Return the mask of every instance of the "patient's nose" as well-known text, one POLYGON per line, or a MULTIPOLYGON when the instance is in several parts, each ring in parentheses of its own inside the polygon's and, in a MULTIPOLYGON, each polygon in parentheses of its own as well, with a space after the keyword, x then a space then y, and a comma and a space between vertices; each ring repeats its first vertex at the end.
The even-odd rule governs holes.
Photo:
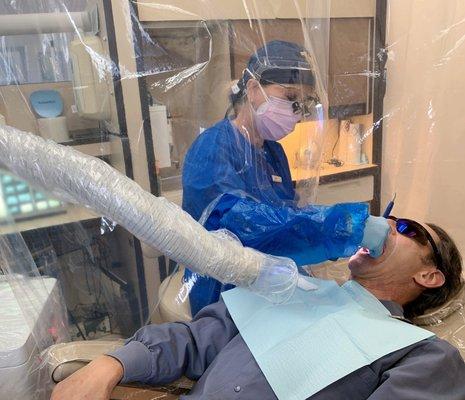
POLYGON ((395 234, 397 233, 396 228, 396 222, 393 220, 389 219, 387 220, 390 227, 390 231, 389 233, 394 235, 395 234))

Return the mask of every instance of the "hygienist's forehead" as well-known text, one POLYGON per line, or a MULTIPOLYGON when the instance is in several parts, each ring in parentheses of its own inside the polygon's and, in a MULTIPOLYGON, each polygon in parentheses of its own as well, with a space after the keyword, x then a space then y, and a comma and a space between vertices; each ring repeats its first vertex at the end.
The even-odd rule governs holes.
POLYGON ((267 87, 271 89, 275 89, 288 92, 307 97, 307 96, 311 96, 315 95, 315 89, 313 86, 302 84, 283 84, 271 82, 269 82, 269 86, 267 85, 263 85, 262 83, 262 87, 267 87))

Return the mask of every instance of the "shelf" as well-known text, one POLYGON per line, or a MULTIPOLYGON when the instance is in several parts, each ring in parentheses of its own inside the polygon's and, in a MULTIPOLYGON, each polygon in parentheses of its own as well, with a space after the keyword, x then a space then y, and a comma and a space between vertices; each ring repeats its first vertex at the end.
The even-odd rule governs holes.
MULTIPOLYGON (((0 226, 0 235, 43 228, 99 218, 100 217, 84 207, 70 206, 63 212, 58 214, 35 218, 6 225, 0 226)), ((378 166, 373 164, 368 164, 364 165, 358 166, 329 167, 321 169, 320 178, 320 183, 330 182, 343 179, 333 179, 342 176, 347 179, 346 175, 349 174, 354 177, 371 174, 378 169, 378 166)), ((182 202, 182 189, 177 190, 172 190, 166 191, 161 195, 170 201, 180 206, 182 202)), ((291 169, 291 173, 293 177, 300 172, 302 175, 304 171, 295 169, 291 169)), ((308 175, 307 180, 313 177, 308 175)), ((309 174, 311 171, 305 171, 309 174)))
MULTIPOLYGON (((325 167, 320 168, 320 178, 319 183, 322 184, 333 182, 375 174, 378 170, 378 166, 374 164, 368 164, 353 166, 346 166, 338 167, 330 166, 325 164, 325 167)), ((173 189, 163 191, 161 195, 170 201, 180 206, 182 205, 182 189, 175 189, 173 186, 173 189)), ((310 179, 314 177, 309 170, 295 169, 291 169, 291 175, 295 183, 296 179, 297 173, 300 177, 299 181, 310 179)))
POLYGON ((98 129, 94 130, 83 130, 70 132, 72 139, 58 144, 66 146, 70 146, 79 151, 85 154, 97 157, 102 157, 109 156, 112 152, 109 140, 109 133, 98 129))
POLYGON ((98 129, 87 129, 83 130, 78 130, 70 132, 72 139, 67 141, 60 144, 74 146, 78 145, 98 143, 107 142, 109 141, 109 134, 106 130, 98 129))
POLYGON ((340 167, 336 167, 331 165, 324 164, 320 170, 320 177, 321 177, 338 174, 343 173, 361 171, 370 169, 378 166, 374 164, 351 165, 345 165, 340 167))
POLYGON ((71 145, 74 149, 79 151, 87 155, 98 157, 102 157, 111 155, 112 151, 111 146, 109 142, 100 142, 98 143, 87 144, 75 145, 71 145))
POLYGON ((10 224, 0 226, 0 234, 2 235, 26 231, 60 225, 88 220, 98 218, 100 217, 89 210, 85 208, 72 205, 59 214, 50 215, 41 217, 33 218, 15 223, 13 222, 10 224))
MULTIPOLYGON (((379 168, 376 164, 348 165, 337 167, 327 164, 323 164, 320 170, 320 183, 326 183, 340 180, 349 179, 352 177, 363 176, 375 173, 379 168)), ((299 182, 315 178, 314 170, 299 168, 291 168, 291 177, 294 182, 299 182)))

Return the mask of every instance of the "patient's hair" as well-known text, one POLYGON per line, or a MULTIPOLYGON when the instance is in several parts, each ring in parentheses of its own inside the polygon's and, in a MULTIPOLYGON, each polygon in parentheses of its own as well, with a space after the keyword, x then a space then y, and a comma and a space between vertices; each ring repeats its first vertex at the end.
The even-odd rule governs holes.
MULTIPOLYGON (((442 265, 436 267, 442 271, 445 277, 445 283, 441 287, 424 290, 419 297, 404 306, 405 317, 410 318, 421 315, 428 309, 438 307, 446 303, 460 291, 463 285, 462 276, 462 257, 454 241, 443 229, 432 223, 426 224, 437 233, 440 241, 437 245, 442 258, 442 265)), ((434 264, 434 258, 432 253, 425 261, 426 264, 434 264)))

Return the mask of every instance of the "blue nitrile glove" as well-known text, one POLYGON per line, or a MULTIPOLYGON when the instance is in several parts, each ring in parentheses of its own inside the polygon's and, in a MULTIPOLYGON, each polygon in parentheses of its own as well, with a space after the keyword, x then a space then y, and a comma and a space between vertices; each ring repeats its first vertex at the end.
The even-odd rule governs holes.
POLYGON ((366 222, 363 238, 361 244, 362 247, 367 247, 370 251, 370 256, 376 258, 380 256, 383 252, 384 245, 390 230, 390 226, 386 219, 382 217, 369 216, 366 222))

